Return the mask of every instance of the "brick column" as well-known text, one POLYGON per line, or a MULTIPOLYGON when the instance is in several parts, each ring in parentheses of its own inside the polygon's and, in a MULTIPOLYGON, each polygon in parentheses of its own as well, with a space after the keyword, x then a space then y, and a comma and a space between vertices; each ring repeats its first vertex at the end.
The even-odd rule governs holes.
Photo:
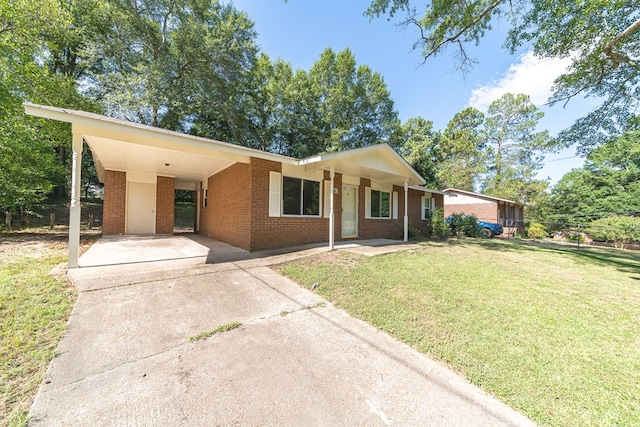
POLYGON ((103 212, 103 218, 102 235, 117 235, 125 233, 126 197, 126 173, 117 171, 105 170, 103 212))
POLYGON ((156 192, 156 234, 173 234, 174 226, 174 211, 175 189, 175 179, 172 177, 167 177, 157 176, 156 192))

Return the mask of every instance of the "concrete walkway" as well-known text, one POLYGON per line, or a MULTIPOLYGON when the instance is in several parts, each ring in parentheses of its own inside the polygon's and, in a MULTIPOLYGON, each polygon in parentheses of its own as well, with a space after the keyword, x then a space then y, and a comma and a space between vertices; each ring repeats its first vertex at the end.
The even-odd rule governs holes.
MULTIPOLYGON (((233 426, 365 425, 370 426, 407 425, 467 426, 533 425, 533 423, 438 363, 332 306, 314 293, 279 275, 266 266, 297 256, 305 256, 325 249, 313 247, 282 254, 252 254, 203 238, 167 238, 166 260, 150 259, 152 250, 143 249, 139 256, 123 256, 122 245, 136 246, 135 239, 100 240, 80 259, 85 268, 70 270, 70 276, 80 292, 62 341, 30 411, 30 425, 153 426, 233 426), (241 323, 237 328, 192 342, 191 336, 234 322, 241 323), (119 256, 128 259, 128 264, 113 265, 119 256)), ((407 247, 396 242, 375 242, 370 247, 360 242, 344 249, 370 253, 407 247)), ((163 241, 156 238, 136 241, 143 247, 163 241)))

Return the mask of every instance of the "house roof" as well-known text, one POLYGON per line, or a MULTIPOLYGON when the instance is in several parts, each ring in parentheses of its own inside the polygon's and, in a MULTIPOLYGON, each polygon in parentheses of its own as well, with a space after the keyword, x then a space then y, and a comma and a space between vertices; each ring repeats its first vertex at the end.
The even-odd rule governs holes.
POLYGON ((176 178, 176 188, 181 188, 181 183, 186 184, 201 181, 237 162, 248 163, 252 157, 315 169, 328 169, 333 166, 336 172, 375 179, 383 182, 402 183, 406 179, 410 185, 419 185, 425 182, 409 164, 387 144, 380 144, 344 151, 322 154, 301 160, 220 141, 190 135, 83 111, 26 103, 24 107, 27 114, 72 124, 72 133, 83 138, 91 149, 99 179, 103 180, 104 170, 132 171, 176 178))
POLYGON ((447 194, 443 191, 432 189, 422 186, 417 186, 413 185, 415 186, 409 186, 410 189, 427 192, 434 194, 437 194, 443 195, 447 194))
POLYGON ((468 191, 454 188, 448 188, 443 191, 446 193, 455 193, 484 199, 489 200, 496 201, 508 204, 511 204, 523 206, 526 204, 506 199, 486 195, 468 191))
POLYGON ((420 185, 425 183, 424 179, 393 149, 387 143, 381 143, 353 149, 321 154, 300 160, 298 164, 317 169, 329 170, 332 165, 336 172, 354 176, 363 176, 372 178, 384 183, 403 183, 406 178, 409 185, 420 185))

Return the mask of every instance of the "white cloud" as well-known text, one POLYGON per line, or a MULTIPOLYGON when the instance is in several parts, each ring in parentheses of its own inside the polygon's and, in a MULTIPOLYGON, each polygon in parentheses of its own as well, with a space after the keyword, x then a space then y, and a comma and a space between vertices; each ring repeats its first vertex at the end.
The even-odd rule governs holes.
POLYGON ((541 59, 534 56, 533 52, 528 52, 520 57, 516 63, 512 64, 502 78, 473 90, 469 101, 469 105, 485 112, 490 103, 507 93, 515 94, 524 93, 530 96, 532 102, 539 107, 546 103, 551 94, 552 83, 560 74, 564 73, 571 62, 570 58, 558 59, 541 59))

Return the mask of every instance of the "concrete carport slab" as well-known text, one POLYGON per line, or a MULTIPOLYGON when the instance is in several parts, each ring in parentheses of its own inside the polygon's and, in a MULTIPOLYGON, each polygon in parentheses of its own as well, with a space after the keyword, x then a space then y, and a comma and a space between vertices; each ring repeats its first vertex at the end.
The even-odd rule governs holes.
POLYGON ((263 265, 255 258, 232 262, 178 266, 162 272, 156 263, 138 263, 134 282, 116 271, 124 266, 84 268, 84 276, 71 275, 80 292, 56 358, 52 362, 30 412, 30 425, 155 426, 195 425, 445 425, 534 425, 526 418, 436 362, 326 302, 322 298, 263 265), (190 336, 238 321, 238 327, 191 343, 190 336), (99 284, 111 276, 108 286, 99 284), (85 273, 92 270, 99 273, 93 276, 85 273))

